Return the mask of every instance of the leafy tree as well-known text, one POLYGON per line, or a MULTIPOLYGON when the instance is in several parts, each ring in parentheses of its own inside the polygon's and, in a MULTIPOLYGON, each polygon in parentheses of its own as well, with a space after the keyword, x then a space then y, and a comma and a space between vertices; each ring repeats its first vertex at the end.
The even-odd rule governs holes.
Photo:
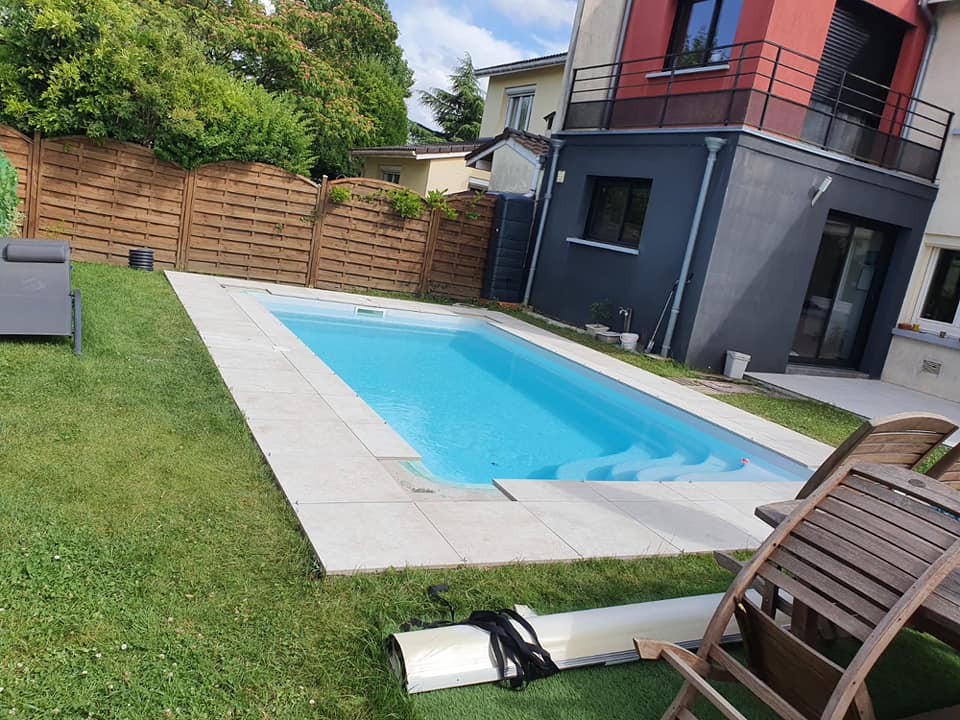
POLYGON ((445 140, 452 142, 474 141, 479 135, 484 103, 484 99, 477 80, 470 55, 466 53, 460 60, 454 72, 450 77, 450 90, 435 88, 431 91, 420 91, 420 99, 431 111, 436 121, 442 129, 442 135, 445 140))
POLYGON ((413 78, 397 43, 398 31, 384 0, 277 0, 273 13, 267 14, 256 0, 170 0, 197 29, 206 46, 209 59, 230 69, 236 77, 253 79, 268 90, 289 94, 318 130, 314 150, 317 159, 314 174, 345 174, 356 169, 348 150, 359 145, 399 144, 407 137, 406 101, 413 78))
POLYGON ((132 0, 6 0, 0 24, 0 119, 26 132, 37 130, 45 134, 83 133, 95 138, 116 138, 151 146, 158 155, 188 167, 223 159, 271 162, 294 172, 307 172, 312 164, 313 133, 293 98, 270 92, 253 82, 232 77, 226 69, 209 63, 202 44, 186 28, 180 15, 165 4, 132 0))
POLYGON ((441 143, 445 141, 443 137, 433 130, 422 124, 411 120, 409 123, 409 130, 408 135, 409 142, 416 143, 441 143))

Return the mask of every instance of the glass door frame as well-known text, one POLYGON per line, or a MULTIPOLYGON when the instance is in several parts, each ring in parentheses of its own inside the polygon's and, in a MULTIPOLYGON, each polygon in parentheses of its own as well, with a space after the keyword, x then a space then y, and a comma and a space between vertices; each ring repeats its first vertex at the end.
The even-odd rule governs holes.
MULTIPOLYGON (((882 235, 883 240, 877 265, 879 272, 875 272, 868 292, 867 313, 861 316, 849 357, 844 359, 822 359, 818 357, 790 356, 790 363, 813 366, 852 369, 859 367, 874 318, 876 302, 884 284, 893 252, 899 228, 882 222, 838 211, 829 211, 820 239, 821 245, 828 222, 832 220, 849 224, 848 243, 845 258, 845 262, 854 248, 853 238, 857 229, 862 228, 878 232, 882 235)), ((843 276, 842 271, 838 276, 836 286, 833 290, 830 307, 826 315, 827 320, 818 340, 816 354, 820 355, 826 336, 826 331, 839 299, 840 284, 843 276)), ((811 276, 804 294, 804 306, 807 301, 810 285, 815 268, 816 261, 810 271, 811 276)), ((798 322, 798 330, 803 318, 802 311, 798 322)), ((821 246, 818 245, 818 256, 821 246)))

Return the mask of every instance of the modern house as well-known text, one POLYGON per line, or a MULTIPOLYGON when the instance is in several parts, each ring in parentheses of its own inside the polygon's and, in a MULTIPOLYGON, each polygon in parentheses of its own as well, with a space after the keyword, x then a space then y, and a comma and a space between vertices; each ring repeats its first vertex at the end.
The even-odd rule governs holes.
POLYGON ((536 193, 542 173, 543 160, 549 150, 547 137, 553 129, 557 111, 561 105, 566 53, 563 53, 478 69, 477 76, 489 78, 480 136, 489 139, 466 158, 467 164, 478 169, 490 171, 490 191, 536 193))
MULTIPOLYGON (((954 128, 946 143, 939 173, 940 192, 932 210, 900 317, 901 327, 894 329, 889 352, 883 372, 883 380, 955 401, 960 401, 960 265, 960 137, 954 128)), ((960 108, 960 83, 957 78, 960 59, 960 3, 933 0, 928 8, 936 28, 937 39, 933 44, 920 90, 926 100, 947 107, 960 108)))
POLYGON ((918 93, 917 85, 932 33, 922 5, 907 0, 580 0, 564 76, 564 96, 554 123, 553 148, 543 186, 544 221, 537 235, 529 301, 542 312, 577 324, 590 320, 590 305, 604 301, 633 310, 633 329, 662 352, 699 367, 719 369, 728 349, 752 355, 751 370, 775 372, 829 368, 881 375, 934 200, 944 147, 951 142, 952 113, 918 93))
POLYGON ((363 177, 373 178, 402 185, 422 195, 431 190, 444 190, 451 193, 467 190, 485 190, 489 181, 489 172, 468 167, 465 163, 465 157, 481 146, 480 142, 464 143, 413 144, 401 146, 389 146, 358 148, 351 150, 351 155, 360 158, 363 164, 361 173, 363 177))

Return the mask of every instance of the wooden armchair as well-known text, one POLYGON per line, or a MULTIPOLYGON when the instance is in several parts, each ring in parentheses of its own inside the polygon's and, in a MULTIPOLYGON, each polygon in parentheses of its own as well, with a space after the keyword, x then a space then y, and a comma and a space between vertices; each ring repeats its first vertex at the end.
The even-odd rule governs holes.
MULTIPOLYGON (((697 720, 692 708, 698 696, 704 697, 728 720, 748 719, 709 683, 709 679, 735 680, 785 720, 874 720, 874 708, 865 684, 866 675, 902 627, 923 606, 954 623, 960 621, 960 595, 940 587, 960 563, 960 492, 907 469, 875 464, 843 465, 818 485, 793 514, 778 526, 736 577, 713 616, 697 655, 662 641, 635 640, 642 659, 666 659, 686 680, 663 720, 697 720), (845 669, 819 652, 817 629, 821 617, 863 643, 853 660, 845 669), (735 616, 744 639, 747 661, 743 665, 719 645, 730 616, 735 616), (780 593, 792 596, 792 613, 789 631, 772 620, 780 593), (746 592, 760 579, 766 590, 761 607, 748 600, 746 592)), ((960 707, 948 711, 943 717, 960 717, 960 707)))

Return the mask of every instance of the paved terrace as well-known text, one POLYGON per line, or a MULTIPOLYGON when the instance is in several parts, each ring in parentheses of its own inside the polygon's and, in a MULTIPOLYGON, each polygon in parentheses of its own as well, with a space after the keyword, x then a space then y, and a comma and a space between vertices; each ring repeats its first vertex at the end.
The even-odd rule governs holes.
POLYGON ((170 271, 166 274, 197 328, 326 572, 347 573, 405 566, 493 565, 518 561, 539 562, 598 557, 633 557, 756 547, 770 530, 752 515, 755 505, 795 497, 799 482, 593 482, 502 479, 489 488, 471 489, 433 484, 405 470, 404 461, 419 459, 418 453, 249 292, 257 290, 283 296, 325 300, 430 313, 485 317, 506 331, 725 428, 813 468, 829 454, 830 447, 675 383, 500 313, 465 307, 448 307, 170 271))

